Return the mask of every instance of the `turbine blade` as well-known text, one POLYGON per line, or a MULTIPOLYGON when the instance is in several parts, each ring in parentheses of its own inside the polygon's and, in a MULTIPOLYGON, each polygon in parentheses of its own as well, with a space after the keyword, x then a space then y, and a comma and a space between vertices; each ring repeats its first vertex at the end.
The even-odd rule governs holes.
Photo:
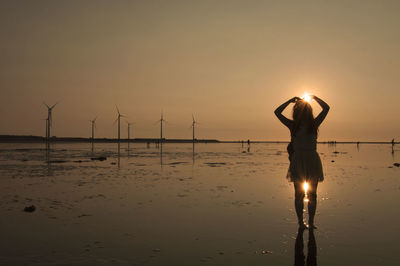
POLYGON ((118 117, 113 123, 114 126, 115 124, 118 120, 118 117))
POLYGON ((115 105, 117 110, 118 114, 120 114, 120 112, 117 106, 118 105, 115 105))
POLYGON ((52 109, 60 102, 56 102, 53 106, 50 107, 50 109, 52 109))
POLYGON ((44 101, 43 104, 49 109, 50 109, 50 105, 49 107, 44 101))
POLYGON ((167 124, 171 126, 174 126, 175 124, 170 122, 166 120, 164 120, 162 121, 166 123, 164 124, 167 124))

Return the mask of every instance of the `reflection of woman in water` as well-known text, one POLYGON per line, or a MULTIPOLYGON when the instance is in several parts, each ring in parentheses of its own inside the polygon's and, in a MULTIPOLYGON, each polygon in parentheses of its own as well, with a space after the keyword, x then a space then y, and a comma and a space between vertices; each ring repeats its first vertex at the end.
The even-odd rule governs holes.
POLYGON ((308 182, 308 194, 309 200, 308 204, 309 220, 309 227, 316 228, 314 224, 314 219, 316 208, 317 188, 318 182, 324 179, 321 161, 316 149, 318 129, 325 118, 329 110, 329 106, 322 100, 315 96, 311 96, 322 108, 321 113, 314 119, 311 105, 305 100, 295 97, 285 102, 275 110, 275 114, 282 123, 289 128, 291 136, 291 142, 288 147, 290 163, 287 178, 294 183, 295 193, 295 208, 300 228, 306 228, 303 219, 303 213, 305 192, 302 188, 304 182, 308 182), (293 110, 293 121, 282 115, 283 110, 291 103, 295 103, 293 110))
POLYGON ((295 242, 295 257, 294 266, 317 266, 317 247, 314 234, 314 230, 311 229, 309 232, 308 247, 307 259, 305 259, 304 250, 304 246, 303 235, 304 229, 299 228, 297 236, 295 242))

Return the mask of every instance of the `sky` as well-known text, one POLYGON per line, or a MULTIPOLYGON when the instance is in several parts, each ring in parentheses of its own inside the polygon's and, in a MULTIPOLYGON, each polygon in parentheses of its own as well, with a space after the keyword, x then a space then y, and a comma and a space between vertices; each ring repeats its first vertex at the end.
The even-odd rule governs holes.
MULTIPOLYGON (((320 128, 319 140, 356 141, 389 141, 393 138, 400 139, 400 15, 400 1, 188 1, 0 1, 0 134, 44 135, 47 110, 43 103, 58 104, 54 109, 52 135, 61 136, 90 137, 90 120, 98 115, 96 137, 117 137, 116 104, 125 117, 121 129, 123 138, 127 135, 126 121, 132 122, 132 137, 159 137, 159 119, 162 111, 167 122, 164 132, 166 138, 191 138, 192 113, 199 122, 195 137, 225 140, 286 140, 290 137, 287 129, 275 118, 273 110, 292 96, 300 96, 305 92, 317 95, 331 106, 330 112, 320 128)), ((315 116, 321 110, 313 104, 315 116)), ((290 105, 285 114, 290 117, 290 105)))

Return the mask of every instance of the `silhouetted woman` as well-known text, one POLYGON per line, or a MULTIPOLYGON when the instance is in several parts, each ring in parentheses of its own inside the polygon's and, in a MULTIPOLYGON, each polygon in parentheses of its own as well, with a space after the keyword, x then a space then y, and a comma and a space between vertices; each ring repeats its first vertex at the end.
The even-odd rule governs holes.
POLYGON ((290 163, 289 169, 287 174, 287 178, 294 183, 295 193, 295 207, 299 225, 300 228, 306 228, 303 219, 304 198, 305 192, 302 186, 306 180, 308 184, 308 193, 309 200, 308 204, 309 220, 309 227, 316 228, 314 224, 314 219, 316 208, 317 188, 318 182, 323 181, 324 177, 321 161, 316 149, 318 129, 325 118, 329 110, 329 105, 316 96, 311 96, 322 108, 321 113, 314 119, 311 105, 306 101, 298 97, 295 97, 285 102, 275 110, 275 114, 282 123, 289 128, 291 136, 291 142, 288 147, 290 163), (294 103, 293 112, 293 121, 282 115, 283 110, 291 103, 294 103))

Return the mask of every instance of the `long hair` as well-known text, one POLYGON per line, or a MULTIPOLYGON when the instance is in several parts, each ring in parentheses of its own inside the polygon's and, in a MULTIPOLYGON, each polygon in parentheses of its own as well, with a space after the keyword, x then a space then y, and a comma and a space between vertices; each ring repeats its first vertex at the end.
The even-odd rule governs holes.
POLYGON ((315 123, 315 120, 313 115, 313 111, 311 105, 307 102, 303 100, 297 100, 293 108, 293 113, 292 113, 294 124, 293 128, 292 129, 292 135, 295 135, 300 126, 300 125, 304 125, 308 130, 309 133, 314 133, 318 134, 318 129, 315 123))

